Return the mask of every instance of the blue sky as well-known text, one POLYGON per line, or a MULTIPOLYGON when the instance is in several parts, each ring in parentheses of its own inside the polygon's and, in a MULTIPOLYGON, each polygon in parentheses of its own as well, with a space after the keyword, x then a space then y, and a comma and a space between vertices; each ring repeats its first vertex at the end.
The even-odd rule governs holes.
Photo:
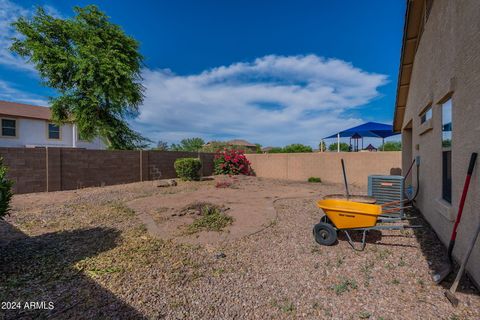
POLYGON ((30 15, 35 5, 45 6, 52 14, 64 17, 72 16, 72 6, 79 5, 96 4, 129 34, 141 42, 141 53, 145 56, 144 83, 147 89, 145 101, 139 117, 131 121, 132 126, 154 141, 161 140, 175 142, 186 137, 199 136, 207 140, 243 138, 266 145, 279 146, 295 142, 318 146, 319 139, 336 131, 368 121, 392 123, 405 5, 404 0, 384 1, 184 1, 18 1, 0 0, 0 99, 37 104, 44 104, 53 92, 39 84, 39 79, 32 66, 7 52, 8 38, 14 35, 7 22, 21 15, 30 15))

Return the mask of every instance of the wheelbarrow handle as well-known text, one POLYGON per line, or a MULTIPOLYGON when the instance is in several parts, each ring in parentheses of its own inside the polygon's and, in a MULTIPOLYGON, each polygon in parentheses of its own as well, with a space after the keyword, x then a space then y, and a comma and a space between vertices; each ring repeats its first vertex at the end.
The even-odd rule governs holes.
POLYGON ((405 199, 403 200, 399 200, 385 203, 380 205, 382 207, 393 205, 399 203, 401 203, 409 201, 409 199, 405 199))
POLYGON ((383 209, 381 214, 383 215, 383 214, 396 212, 401 210, 404 209, 412 208, 412 206, 407 206, 405 207, 395 208, 383 211, 383 209))

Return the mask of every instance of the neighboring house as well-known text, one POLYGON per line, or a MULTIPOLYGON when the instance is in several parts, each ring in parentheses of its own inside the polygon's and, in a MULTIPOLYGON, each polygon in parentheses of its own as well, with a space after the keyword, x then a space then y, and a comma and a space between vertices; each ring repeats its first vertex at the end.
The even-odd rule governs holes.
POLYGON ((262 153, 268 153, 274 148, 270 146, 266 147, 261 148, 262 153))
POLYGON ((221 144, 233 146, 246 151, 251 151, 256 152, 257 150, 257 145, 256 145, 245 140, 237 139, 233 140, 227 141, 226 142, 216 141, 211 141, 205 144, 205 146, 221 145, 221 144))
POLYGON ((100 138, 96 138, 91 141, 82 140, 77 130, 76 125, 70 123, 59 126, 51 122, 51 108, 4 101, 0 101, 0 147, 67 147, 93 149, 105 149, 105 144, 100 138))
MULTIPOLYGON (((471 153, 480 151, 480 0, 453 1, 449 0, 408 0, 398 82, 394 121, 394 130, 402 132, 402 165, 405 171, 416 156, 420 156, 420 186, 416 204, 436 232, 443 243, 448 244, 456 216, 471 153)), ((465 255, 466 247, 480 221, 480 161, 477 161, 458 234, 454 254, 457 260, 465 255)), ((467 268, 478 286, 480 282, 480 241, 477 241, 467 268)), ((416 177, 416 169, 410 176, 416 177)), ((413 179, 409 178, 407 184, 413 179)))
POLYGON ((239 139, 234 139, 236 140, 232 140, 225 142, 229 145, 238 147, 242 148, 246 150, 254 151, 256 152, 258 148, 257 145, 256 145, 245 140, 239 139))

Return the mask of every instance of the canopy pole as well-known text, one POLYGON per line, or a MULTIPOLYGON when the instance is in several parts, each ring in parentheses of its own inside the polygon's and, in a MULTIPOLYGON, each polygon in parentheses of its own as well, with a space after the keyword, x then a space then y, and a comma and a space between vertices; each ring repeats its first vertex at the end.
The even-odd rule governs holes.
POLYGON ((340 133, 337 133, 337 152, 340 152, 340 133))
POLYGON ((362 136, 362 151, 364 148, 364 141, 362 136))
POLYGON ((382 138, 382 151, 384 151, 384 146, 385 142, 384 144, 384 138, 382 138))
POLYGON ((320 146, 320 152, 323 152, 323 142, 324 144, 323 139, 321 139, 320 146))

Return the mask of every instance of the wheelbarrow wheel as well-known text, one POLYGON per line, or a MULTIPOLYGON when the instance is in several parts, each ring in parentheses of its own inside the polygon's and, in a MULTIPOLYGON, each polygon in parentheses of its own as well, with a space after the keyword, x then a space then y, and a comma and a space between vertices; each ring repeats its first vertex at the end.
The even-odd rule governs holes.
POLYGON ((322 245, 329 246, 334 244, 337 240, 337 232, 332 225, 325 223, 321 222, 321 223, 316 224, 313 229, 313 232, 315 239, 316 242, 322 245))

